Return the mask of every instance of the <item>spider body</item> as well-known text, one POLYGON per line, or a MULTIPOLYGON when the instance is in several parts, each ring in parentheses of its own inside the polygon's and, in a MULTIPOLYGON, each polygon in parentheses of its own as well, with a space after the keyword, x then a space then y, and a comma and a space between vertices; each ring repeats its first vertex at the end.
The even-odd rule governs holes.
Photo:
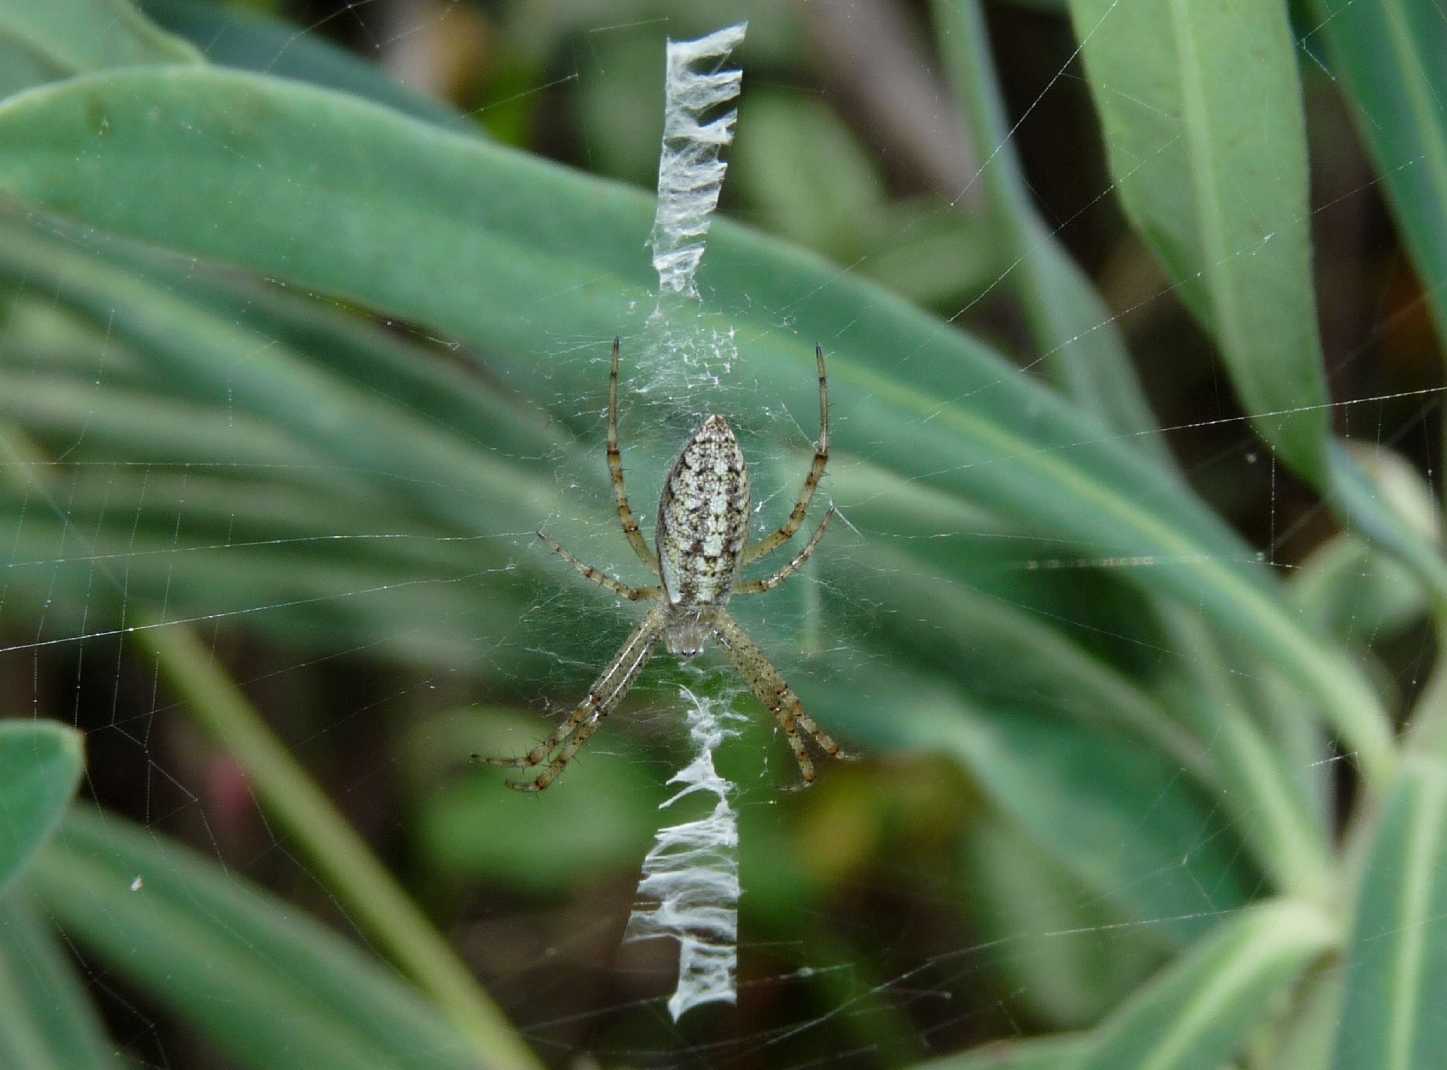
POLYGON ((655 551, 644 540, 627 498, 618 443, 619 340, 614 339, 609 387, 608 459, 621 527, 636 555, 660 580, 661 586, 632 587, 582 562, 541 531, 537 535, 587 579, 630 601, 656 601, 579 704, 553 734, 524 756, 484 759, 491 764, 530 769, 543 767, 533 780, 508 785, 522 791, 541 791, 550 786, 602 721, 622 701, 660 641, 676 656, 692 658, 714 638, 758 699, 778 718, 807 786, 816 776, 803 739, 808 735, 828 756, 842 756, 837 743, 814 723, 791 688, 725 607, 734 594, 762 594, 781 584, 810 558, 834 514, 832 506, 799 553, 770 577, 742 581, 739 571, 788 542, 801 526, 828 461, 828 400, 826 367, 823 350, 816 346, 820 404, 820 435, 812 465, 786 524, 757 543, 747 546, 750 497, 748 469, 734 433, 723 416, 709 415, 688 439, 669 470, 659 501, 655 551))
POLYGON ((690 656, 698 651, 687 641, 697 629, 693 624, 709 606, 723 607, 729 599, 748 532, 750 493, 747 465, 734 435, 723 416, 710 415, 687 441, 669 470, 660 499, 655 539, 668 621, 665 637, 670 652, 690 656))

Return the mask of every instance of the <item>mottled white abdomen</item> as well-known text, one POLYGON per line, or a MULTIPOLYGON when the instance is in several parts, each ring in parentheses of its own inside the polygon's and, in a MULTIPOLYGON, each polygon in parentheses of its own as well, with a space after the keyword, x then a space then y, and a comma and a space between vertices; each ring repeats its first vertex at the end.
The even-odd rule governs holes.
POLYGON ((725 604, 729 596, 743 545, 747 536, 750 498, 748 475, 743 455, 730 427, 720 415, 709 416, 691 436, 670 469, 660 500, 656 539, 663 584, 669 602, 677 606, 725 604))

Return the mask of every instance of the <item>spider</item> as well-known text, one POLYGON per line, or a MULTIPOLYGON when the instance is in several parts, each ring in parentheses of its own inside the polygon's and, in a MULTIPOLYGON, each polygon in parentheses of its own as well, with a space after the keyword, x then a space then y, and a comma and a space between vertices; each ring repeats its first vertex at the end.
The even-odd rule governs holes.
POLYGON ((814 722, 776 668, 725 608, 731 596, 766 593, 797 572, 815 551, 835 511, 832 505, 799 553, 766 579, 742 580, 737 572, 784 545, 800 529, 828 461, 828 390, 824 351, 816 345, 820 411, 820 434, 814 458, 795 504, 784 526, 748 547, 750 492, 746 463, 734 434, 723 416, 709 415, 690 436, 670 468, 660 497, 655 551, 647 545, 628 502, 618 442, 619 339, 614 338, 611 361, 607 455, 620 524, 635 554, 661 581, 661 586, 632 587, 580 561, 540 529, 537 536, 588 580, 632 602, 651 601, 654 605, 591 687, 587 695, 550 736, 524 756, 481 759, 490 764, 530 770, 544 766, 533 780, 507 783, 519 791, 543 791, 553 783, 610 712, 622 702, 661 639, 670 653, 685 659, 697 656, 712 637, 761 703, 775 715, 791 747, 806 787, 816 776, 800 730, 831 757, 843 757, 837 743, 814 722))

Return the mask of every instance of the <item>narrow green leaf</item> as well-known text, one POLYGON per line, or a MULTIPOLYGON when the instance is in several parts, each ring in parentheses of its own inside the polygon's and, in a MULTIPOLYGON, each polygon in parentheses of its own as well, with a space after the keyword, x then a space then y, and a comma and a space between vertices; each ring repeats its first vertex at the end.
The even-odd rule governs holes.
POLYGON ((0 530, 21 561, 5 573, 10 606, 39 608, 48 601, 44 632, 23 644, 63 642, 79 635, 108 635, 123 626, 131 633, 150 626, 137 623, 138 609, 159 606, 169 585, 168 620, 225 623, 321 652, 351 645, 410 664, 448 668, 474 675, 506 669, 509 674, 545 670, 540 654, 506 647, 479 646, 478 636, 508 635, 531 600, 527 582, 504 583, 505 567, 419 567, 416 563, 350 557, 336 530, 289 546, 263 534, 246 545, 227 546, 228 529, 223 525, 205 531, 211 550, 176 547, 174 509, 170 525, 141 529, 133 545, 114 524, 108 532, 113 540, 102 554, 80 553, 72 538, 70 554, 58 555, 56 550, 84 519, 94 528, 107 514, 76 515, 74 527, 57 518, 27 517, 17 541, 10 537, 22 514, 0 510, 0 530), (127 614, 110 587, 94 583, 96 568, 129 577, 127 614), (487 598, 478 596, 478 579, 489 579, 487 598))
MULTIPOLYGON (((200 56, 189 44, 156 28, 127 0, 47 0, 43 3, 12 3, 0 8, 0 60, 27 55, 35 61, 37 71, 48 71, 55 77, 132 65, 200 62, 200 56)), ((12 90, 21 86, 9 83, 0 87, 12 90)))
MULTIPOLYGON (((39 90, 0 106, 0 189, 100 225, 352 298, 467 338, 491 356, 493 370, 523 394, 557 398, 569 414, 599 379, 595 362, 549 360, 559 340, 595 339, 602 353, 611 335, 641 324, 650 305, 648 263, 637 251, 652 217, 650 198, 334 94, 291 83, 202 68, 149 68, 39 90), (153 161, 165 158, 172 196, 156 196, 153 161), (102 117, 114 136, 94 136, 102 117)), ((1289 617, 1243 543, 1169 477, 1104 429, 957 332, 867 284, 719 221, 699 280, 743 338, 750 373, 773 404, 808 411, 810 343, 817 337, 830 346, 837 407, 849 415, 851 436, 878 449, 877 459, 899 475, 979 500, 1027 525, 1090 545, 1094 553, 1152 558, 1155 568, 1129 570, 1132 581, 1199 605, 1222 626, 1250 637, 1318 702, 1374 780, 1392 763, 1387 723, 1362 679, 1289 617), (779 331, 777 309, 789 309, 790 332, 779 331)), ((152 303, 135 303, 134 279, 111 279, 60 298, 116 314, 116 329, 181 357, 189 314, 174 324, 152 303)), ((476 529, 461 453, 436 451, 433 434, 381 456, 394 437, 391 414, 367 412, 385 429, 363 447, 377 452, 363 464, 386 470, 408 463, 413 473, 446 471, 457 481, 447 513, 476 529)), ((282 374, 269 352, 229 366, 239 392, 305 420, 306 381, 282 374)), ((60 251, 37 268, 54 283, 93 272, 60 251)), ((536 518, 543 503, 523 497, 496 510, 536 518)))
POLYGON ((998 276, 1000 248, 997 231, 988 219, 946 211, 933 198, 891 203, 879 225, 883 232, 857 268, 866 276, 925 308, 959 310, 962 295, 979 295, 998 276))
POLYGON ((56 298, 112 324, 113 331, 170 376, 180 393, 226 403, 229 410, 271 420, 288 434, 282 441, 297 441, 334 463, 367 473, 370 478, 390 477, 396 490, 466 530, 479 531, 478 503, 486 501, 497 516, 545 516, 557 503, 549 488, 513 479, 507 462, 469 447, 458 432, 375 396, 365 384, 347 381, 328 368, 156 285, 129 271, 52 242, 33 231, 12 231, 0 251, 0 273, 37 281, 46 277, 59 287, 56 298))
POLYGON ((1128 437, 1128 441, 1164 466, 1171 461, 1170 450, 1140 386, 1116 317, 1053 232, 1036 218, 1021 228, 1018 248, 1021 259, 1014 288, 1020 294, 1041 358, 1070 397, 1128 437))
MULTIPOLYGON (((31 887, 65 932, 90 948, 153 998, 192 1019, 231 1059, 262 1070, 294 1066, 326 1068, 476 1068, 477 1049, 395 975, 297 911, 194 855, 118 818, 75 811, 30 872, 31 887)), ((488 1066, 530 1065, 499 1052, 489 1057, 488 1066)))
POLYGON ((1085 1037, 1070 1035, 1041 1037, 1009 1042, 988 1044, 962 1054, 947 1056, 914 1065, 914 1070, 1073 1070, 1087 1049, 1085 1037))
MULTIPOLYGON (((1407 737, 1407 749, 1439 758, 1447 757, 1447 660, 1438 657, 1411 712, 1411 720, 1407 737)), ((1439 622, 1437 630, 1440 642, 1443 626, 1439 622)))
POLYGON ((839 246, 843 236, 862 229, 884 212, 888 199, 884 180, 872 158, 837 113, 822 101, 800 103, 792 91, 766 89, 750 94, 748 123, 741 126, 731 159, 729 178, 770 222, 771 228, 797 242, 847 263, 863 250, 839 246))
POLYGON ((83 740, 79 733, 54 721, 0 721, 0 892, 18 875, 57 825, 77 787, 83 766, 83 740))
MULTIPOLYGON (((1353 533, 1344 533, 1321 545, 1293 571, 1289 597, 1306 617, 1353 646, 1363 647, 1395 634, 1424 616, 1428 609, 1427 594, 1416 578, 1403 564, 1353 533)), ((1355 459, 1367 473, 1389 512, 1403 519, 1426 543, 1440 543, 1439 509, 1433 489, 1411 465, 1391 449, 1358 447, 1354 452, 1355 459)))
POLYGON ((1290 765, 1288 752, 1263 730, 1256 717, 1269 705, 1264 692, 1243 687, 1231 667, 1250 655, 1215 639, 1197 615, 1176 607, 1164 608, 1168 649, 1190 653, 1180 674, 1164 681, 1165 704, 1202 739, 1209 741, 1220 791, 1218 803, 1250 846, 1257 863, 1270 876, 1277 891, 1320 903, 1329 896, 1333 881, 1329 825, 1322 817, 1303 771, 1290 765))
MULTIPOLYGON (((933 8, 955 84, 964 102, 977 154, 986 161, 981 172, 994 211, 1008 221, 1020 257, 1012 271, 1040 345, 1052 353, 1064 349, 1056 376, 1072 397, 1152 449, 1152 455, 1168 466, 1169 454, 1140 393, 1113 318, 1088 282, 1039 218, 1017 161, 988 46, 985 23, 979 0, 937 0, 933 8)), ((1278 780, 1242 706, 1232 706, 1219 734, 1210 710, 1202 737, 1211 739, 1223 782, 1231 787, 1221 795, 1255 846, 1257 860, 1288 890, 1301 880, 1316 888, 1323 886, 1325 850, 1317 834, 1280 794, 1278 780)), ((1197 651, 1190 664, 1194 675, 1216 691, 1233 687, 1228 666, 1220 665, 1210 630, 1194 626, 1190 645, 1176 647, 1197 651), (1200 672, 1203 664, 1213 665, 1213 679, 1200 672)), ((1132 717, 1134 723, 1162 727, 1160 718, 1132 717)))
POLYGON ((1119 912, 1112 900, 1100 896, 1075 879, 1069 868, 1037 847, 1029 835, 1015 823, 995 815, 981 815, 967 831, 962 849, 967 897, 963 905, 972 928, 995 955, 990 970, 1000 976, 996 983, 1011 992, 1012 1017, 1024 1009, 1032 1019, 1059 1030, 1092 1026, 1164 963, 1171 946, 1158 929, 1119 912))
MULTIPOLYGON (((138 387, 111 385, 111 351, 120 345, 114 333, 76 341, 106 348, 73 378, 53 381, 53 361, 10 375, 0 412, 66 449, 69 460, 173 460, 186 466, 179 475, 141 469, 75 474, 65 492, 71 528, 93 533, 95 555, 126 572, 132 599, 163 591, 173 619, 274 603, 280 608, 239 617, 237 622, 275 632, 314 608, 295 605, 312 597, 429 581, 507 565, 484 542, 434 542, 446 532, 412 520, 403 501, 388 504, 386 529, 403 537, 374 541, 382 486, 325 463, 326 455, 236 409, 228 390, 225 408, 148 395, 159 388, 187 391, 180 377, 147 376, 138 387), (226 476, 232 467, 255 468, 256 484, 197 473, 200 461, 226 476), (128 519, 113 503, 143 499, 157 507, 128 519), (185 500, 185 538, 177 542, 172 504, 185 500), (304 561, 295 579, 264 561, 304 561), (309 483, 303 490, 259 481, 267 478, 309 483), (365 493, 369 504, 360 510, 346 499, 365 493)), ((1069 642, 1030 609, 1084 623, 1099 609, 1103 628, 1117 603, 1089 582, 1046 574, 992 598, 976 593, 992 573, 1019 575, 1029 557, 1056 547, 1017 538, 1001 521, 987 521, 979 509, 858 461, 850 461, 853 521, 906 540, 931 568, 889 549, 860 575, 857 596, 870 596, 873 586, 898 609, 935 603, 939 582, 951 582, 956 592, 936 634, 952 639, 940 656, 956 665, 968 656, 966 674, 980 684, 982 669, 1028 657, 1042 697, 1046 688, 1076 715, 1126 720, 1194 771, 1202 769, 1202 747, 1164 717, 1128 680, 1069 642), (939 530, 982 532, 987 524, 1005 536, 968 555, 935 552, 939 530), (1055 586, 1081 596, 1069 604, 1039 599, 1055 586), (978 649, 980 635, 999 642, 988 656, 978 649)), ((519 420, 509 399, 480 394, 475 379, 420 350, 381 342, 352 318, 253 286, 226 285, 187 262, 184 279, 156 254, 107 241, 92 248, 106 263, 122 263, 174 291, 185 285, 231 327, 243 322, 256 333, 251 349, 283 337, 300 353, 443 427, 487 429, 483 447, 546 453, 550 444, 540 421, 519 420)), ((85 583, 90 566, 56 565, 44 551, 18 557, 11 574, 44 597, 58 567, 60 584, 85 583)), ((392 649, 425 626, 402 615, 404 591, 388 595, 393 611, 366 623, 392 649)), ((17 500, 12 511, 15 536, 27 548, 44 546, 44 520, 17 500)), ((376 599, 340 597, 335 609, 364 615, 376 599)), ((920 638, 912 628, 898 634, 902 656, 917 657, 920 638)), ((437 658, 450 665, 457 641, 437 643, 437 658)), ((56 315, 29 326, 29 333, 44 338, 56 315)), ((512 477, 521 485, 534 477, 520 464, 512 477)), ((780 464, 780 481, 793 481, 794 469, 780 464)), ((580 467, 598 459, 589 452, 578 457, 580 467)), ((487 608, 499 602, 496 583, 487 608)))
POLYGON ((1438 5, 1410 0, 1378 0, 1350 3, 1315 1, 1311 6, 1317 22, 1300 42, 1309 49, 1324 41, 1334 75, 1352 103, 1360 131, 1386 187, 1401 238, 1411 256, 1443 344, 1447 350, 1447 182, 1447 38, 1447 21, 1438 5))
MULTIPOLYGON (((1011 272, 1033 324, 1038 343, 1055 357, 1056 374, 1071 396, 1154 450, 1152 455, 1167 464, 1169 456, 1149 410, 1141 396, 1112 315, 1039 218, 1015 157, 1011 130, 1000 100, 980 0, 939 0, 933 7, 953 79, 965 105, 977 154, 986 161, 981 172, 994 211, 1009 222, 1020 257, 1011 272)), ((1325 853, 1314 830, 1280 796, 1276 779, 1241 707, 1226 722, 1232 728, 1218 736, 1213 724, 1203 734, 1222 752, 1217 763, 1231 790, 1221 793, 1227 807, 1239 816, 1264 868, 1289 888, 1298 880, 1321 887, 1325 853), (1254 763, 1235 761, 1249 753, 1254 763)), ((1214 640, 1208 630, 1198 627, 1188 648, 1199 652, 1191 667, 1213 658, 1214 640)), ((1230 687, 1228 666, 1220 666, 1214 683, 1230 687)), ((1160 717, 1146 721, 1136 716, 1134 722, 1161 725, 1160 717)))
POLYGON ((1435 540, 1419 534, 1414 525, 1414 515, 1397 508, 1390 488, 1379 485, 1348 450, 1346 443, 1334 439, 1328 442, 1327 455, 1329 459, 1328 481, 1323 493, 1337 511, 1345 515, 1357 532, 1394 556, 1411 569, 1420 581, 1427 585, 1439 607, 1447 598, 1447 565, 1435 540))
POLYGON ((919 687, 908 718, 896 718, 886 728, 903 742, 930 746, 956 758, 988 798, 1095 894, 1107 897, 1128 919, 1151 924, 1164 938, 1182 947, 1220 923, 1223 913, 1244 907, 1259 878, 1242 857, 1240 843, 1206 799, 1181 777, 1179 765, 1116 736, 1064 720, 1008 710, 962 714, 931 703, 919 687))
POLYGON ((179 256, 109 236, 85 234, 53 217, 44 221, 47 230, 164 289, 182 295, 230 323, 241 323, 262 340, 282 340, 291 351, 428 422, 470 438, 487 451, 534 456, 557 455, 557 431, 536 414, 523 411, 521 399, 454 362, 455 345, 424 346, 404 341, 357 313, 342 312, 310 298, 301 297, 272 284, 260 284, 197 264, 193 257, 179 256))
POLYGON ((1405 628, 1422 619, 1428 607, 1420 582, 1402 565, 1352 533, 1342 533, 1317 547, 1298 567, 1293 576, 1293 598, 1305 616, 1352 646, 1367 646, 1400 634, 1405 628))
POLYGON ((0 37, 0 99, 34 86, 61 79, 68 76, 70 72, 50 57, 31 48, 26 42, 0 37))
POLYGON ((455 131, 481 135, 482 128, 464 115, 441 102, 394 81, 377 66, 330 42, 325 35, 304 30, 295 24, 253 7, 191 0, 140 0, 141 11, 161 27, 190 42, 210 63, 270 73, 348 92, 455 131))
POLYGON ((335 487, 357 482, 326 463, 326 455, 307 447, 276 426, 241 412, 171 400, 151 390, 141 391, 110 384, 99 390, 92 375, 91 381, 61 380, 54 373, 39 375, 4 368, 6 390, 0 394, 0 417, 40 438, 69 435, 72 444, 84 428, 87 450, 98 460, 187 465, 248 470, 270 470, 278 481, 305 479, 335 487))
POLYGON ((1278 900, 1244 910, 1144 987, 1092 1033, 1089 1053, 1077 1064, 1081 1070, 1219 1070, 1238 1051, 1249 1029, 1270 1013, 1275 997, 1289 986, 1307 965, 1333 946, 1336 936, 1328 919, 1315 907, 1293 900, 1278 900))
MULTIPOLYGON (((1312 715, 1308 705, 1313 700, 1285 681, 1279 673, 1268 668, 1246 680, 1237 679, 1238 685, 1248 692, 1248 708, 1267 735, 1283 775, 1282 785, 1295 793, 1315 819, 1319 836, 1328 835, 1338 819, 1338 763, 1348 759, 1312 715)), ((1249 656, 1238 644, 1224 644, 1227 664, 1235 664, 1238 657, 1249 656)))
POLYGON ((247 772, 260 799, 319 868, 329 888, 475 1044, 479 1052, 508 1066, 532 1066, 532 1055, 512 1033, 505 1020, 434 927, 307 774, 271 733, 236 685, 214 663, 209 651, 182 625, 145 630, 141 637, 157 659, 158 669, 180 693, 191 716, 221 742, 247 772))
POLYGON ((0 1065, 28 1070, 103 1070, 117 1066, 114 1048, 67 953, 62 951, 47 923, 24 897, 12 891, 0 899, 0 1008, 0 1065))
POLYGON ((999 217, 1011 239, 1013 260, 1006 277, 1023 304, 1039 354, 1051 376, 1072 399, 1124 434, 1165 467, 1171 462, 1163 437, 1153 433, 1158 425, 1141 390, 1117 322, 1095 289, 1041 218, 1027 186, 1016 155, 990 49, 981 0, 935 0, 933 11, 950 77, 968 119, 967 132, 975 150, 992 213, 999 217))
POLYGON ((1294 991, 1291 1005, 1284 1021, 1276 1022, 1262 1048, 1252 1047, 1256 1065, 1263 1067, 1279 1067, 1294 1070, 1329 1070, 1334 1059, 1336 1032, 1340 1021, 1343 990, 1343 968, 1338 960, 1328 959, 1308 973, 1294 991))
MULTIPOLYGON (((729 182, 769 225, 769 229, 923 305, 957 304, 966 297, 986 290, 1002 271, 1001 257, 1007 253, 991 220, 955 211, 934 196, 899 202, 891 198, 878 166, 840 116, 824 102, 802 103, 796 93, 755 88, 749 94, 747 123, 740 124, 729 167, 729 182)), ((649 141, 644 148, 651 164, 657 148, 649 141)), ((649 49, 645 59, 656 64, 656 53, 649 49)))
POLYGON ((1408 760, 1386 804, 1366 863, 1347 954, 1345 1001, 1338 1027, 1336 1070, 1413 1070, 1438 1064, 1447 1045, 1447 1022, 1442 1013, 1442 998, 1447 989, 1447 859, 1447 765, 1437 758, 1422 756, 1408 760))
POLYGON ((1328 408, 1311 277, 1306 142, 1293 43, 1283 4, 1256 0, 1121 2, 1117 0, 1071 0, 1070 7, 1119 194, 1132 221, 1163 261, 1181 296, 1216 338, 1244 404, 1260 432, 1294 468, 1316 481, 1324 477, 1328 408))
MULTIPOLYGON (((901 611, 880 622, 877 641, 892 646, 902 660, 920 662, 972 682, 973 693, 984 698, 994 692, 1012 699, 1022 677, 1032 680, 1032 709, 1075 717, 1083 723, 1123 728, 1156 747, 1202 783, 1216 786, 1212 762, 1202 742, 1177 722, 1127 674, 1053 628, 1046 617, 1007 598, 982 592, 973 576, 920 567, 919 560, 894 549, 871 547, 868 554, 873 567, 863 571, 852 561, 845 561, 835 582, 843 582, 848 569, 852 598, 876 599, 901 611), (911 607, 930 610, 932 627, 922 633, 911 607)), ((1069 613, 1073 623, 1086 619, 1081 615, 1069 613)), ((896 508, 894 516, 907 516, 907 509, 896 508)), ((965 530, 963 525, 933 530, 965 530)), ((822 566, 833 572, 834 562, 822 566)))
POLYGON ((1382 510, 1376 489, 1333 437, 1312 282, 1307 150, 1294 42, 1284 4, 1242 0, 1122 3, 1117 0, 1071 0, 1070 6, 1120 197, 1133 223, 1163 262, 1181 297, 1216 340, 1242 402, 1259 434, 1363 533, 1394 552, 1447 599, 1447 564, 1433 546, 1413 535, 1393 513, 1382 510))
POLYGON ((413 792, 419 801, 412 819, 421 853, 433 867, 446 874, 463 874, 542 895, 635 867, 648 849, 659 824, 658 805, 668 796, 654 766, 609 753, 569 767, 566 788, 550 794, 548 807, 538 808, 530 797, 500 788, 507 776, 500 770, 479 770, 463 763, 468 755, 521 753, 535 745, 543 721, 535 714, 524 719, 516 711, 471 707, 418 722, 406 740, 413 792), (551 845, 545 853, 536 848, 540 841, 551 845))

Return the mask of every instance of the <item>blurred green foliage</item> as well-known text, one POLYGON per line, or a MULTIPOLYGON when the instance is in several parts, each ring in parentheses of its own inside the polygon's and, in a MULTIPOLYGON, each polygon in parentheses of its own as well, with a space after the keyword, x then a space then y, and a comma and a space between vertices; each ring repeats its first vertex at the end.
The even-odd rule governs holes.
MULTIPOLYGON (((80 775, 79 736, 46 720, 0 725, 0 1054, 24 1067, 116 1066, 129 1038, 110 991, 143 992, 149 1043, 193 1036, 149 1009, 162 1006, 238 1065, 510 1066, 723 1041, 772 1064, 855 1050, 863 1061, 960 1066, 1409 1068, 1428 1065, 1443 1043, 1447 705, 1440 676, 1425 677, 1444 591, 1434 490, 1391 446, 1416 429, 1421 401, 1350 447, 1336 399, 1408 391, 1441 344, 1447 125, 1430 15, 1404 0, 1290 20, 1287 4, 1159 5, 1034 1, 990 9, 1005 54, 1083 46, 1070 72, 1078 121, 1100 115, 1105 171, 1061 156, 1055 129, 1026 121, 1067 91, 1000 77, 979 3, 938 0, 927 25, 902 6, 661 3, 417 7, 399 27, 381 7, 71 0, 0 6, 0 539, 0 692, 10 710, 69 714, 90 736, 89 796, 61 818, 80 775), (678 749, 661 740, 679 683, 721 691, 660 658, 625 715, 543 799, 515 796, 463 762, 536 737, 539 705, 575 695, 627 630, 626 614, 535 549, 539 522, 601 565, 622 560, 600 453, 608 339, 644 328, 663 42, 750 18, 738 144, 701 277, 705 320, 738 332, 747 368, 708 399, 678 396, 660 369, 638 369, 626 388, 629 471, 658 473, 694 408, 730 405, 762 486, 791 486, 806 463, 814 341, 830 350, 836 430, 828 489, 849 520, 801 580, 746 616, 818 718, 868 755, 794 796, 787 754, 758 717, 720 759, 741 790, 742 1005, 669 1033, 654 1020, 662 965, 617 941, 678 749), (1318 181, 1344 106, 1356 115, 1373 163, 1346 203, 1380 180, 1415 273, 1398 313, 1373 378, 1348 361, 1330 288, 1371 292, 1354 260, 1322 264, 1318 181), (1129 222, 1082 268, 1075 220, 1109 186, 1129 222), (922 71, 938 85, 938 109, 871 112, 922 71), (1211 346, 1240 406, 1204 393, 1184 357, 1211 346), (1085 206, 1058 225, 1045 188, 1063 173, 1085 206), (840 49, 841 17, 871 28, 871 48, 840 49)), ((760 531, 787 505, 767 497, 760 531)))

